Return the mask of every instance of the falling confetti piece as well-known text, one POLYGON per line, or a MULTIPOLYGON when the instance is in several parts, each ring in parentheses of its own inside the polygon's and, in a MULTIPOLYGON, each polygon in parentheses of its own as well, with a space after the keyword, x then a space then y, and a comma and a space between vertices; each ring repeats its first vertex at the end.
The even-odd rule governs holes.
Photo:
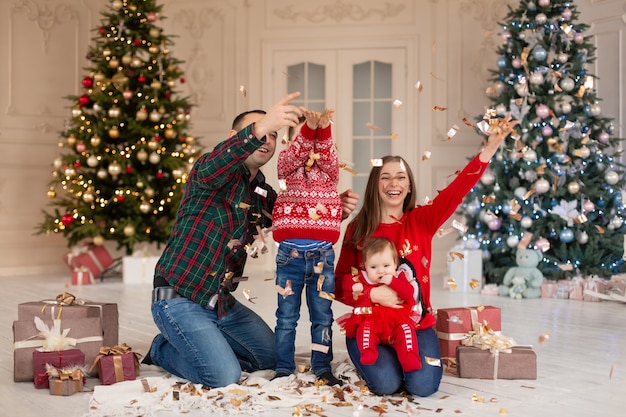
POLYGON ((430 75, 434 78, 441 81, 445 81, 444 80, 438 77, 432 72, 430 72, 430 75))
POLYGON ((477 306, 476 310, 479 312, 481 312, 486 308, 482 305, 478 305, 480 306, 477 306))
POLYGON ((323 275, 321 275, 318 277, 317 286, 317 291, 322 291, 322 289, 325 278, 323 275))
POLYGON ((454 125, 448 130, 447 135, 447 139, 450 140, 454 137, 459 130, 459 127, 456 125, 454 125))
POLYGON ((473 289, 479 288, 480 284, 479 280, 474 278, 469 283, 470 288, 473 289))
POLYGON ((399 134, 395 132, 392 132, 391 136, 390 136, 392 140, 397 140, 399 138, 399 134))
POLYGON ((252 303, 254 303, 253 299, 259 298, 257 297, 251 297, 251 294, 249 289, 243 289, 242 291, 246 300, 252 303))
POLYGON ((244 203, 245 202, 240 202, 238 205, 239 208, 244 209, 249 209, 251 207, 250 204, 244 203))
POLYGON ((277 292, 281 295, 282 295, 284 299, 288 297, 286 296, 293 295, 294 293, 292 289, 292 284, 291 280, 287 280, 285 287, 286 288, 283 288, 278 285, 276 285, 277 292))
POLYGON ((475 128, 474 124, 471 123, 467 118, 463 118, 462 120, 466 126, 470 127, 475 128))
POLYGON ((609 374, 609 379, 612 379, 613 374, 615 365, 614 364, 612 365, 611 366, 609 374))
POLYGON ((278 182, 279 186, 279 190, 282 192, 286 192, 287 191, 286 180, 282 179, 279 179, 278 182))
POLYGON ((328 300, 333 301, 335 300, 334 294, 323 291, 320 291, 319 294, 320 297, 328 300))
POLYGON ((318 274, 322 273, 324 264, 324 262, 318 262, 314 267, 314 272, 318 274))
POLYGON ((454 251, 450 251, 449 253, 450 257, 450 261, 454 261, 455 256, 456 257, 461 260, 464 259, 464 254, 459 252, 454 251))
POLYGON ((421 159, 423 161, 430 159, 432 154, 431 153, 430 151, 425 151, 422 156, 421 159))
POLYGON ((421 92, 423 89, 423 83, 422 85, 421 81, 417 81, 415 85, 415 88, 419 91, 417 92, 421 92))
POLYGON ((382 129, 378 126, 370 122, 367 122, 365 125, 366 128, 376 131, 381 131, 382 129))
POLYGON ((443 107, 435 105, 432 109, 435 111, 445 111, 449 109, 447 107, 443 107))
POLYGON ((504 408, 500 408, 499 410, 499 414, 501 415, 505 415, 507 414, 507 410, 504 408))
POLYGON ((545 332, 539 336, 538 339, 538 343, 541 344, 549 339, 550 335, 550 333, 549 332, 545 332))
POLYGON ((371 159, 370 161, 370 165, 373 167, 382 167, 383 163, 382 159, 371 159))
POLYGON ((247 89, 244 87, 246 86, 240 85, 239 90, 243 95, 245 98, 247 95, 247 89))
POLYGON ((457 285, 455 279, 453 278, 449 278, 447 281, 447 283, 448 287, 452 290, 456 290, 457 289, 457 285))
POLYGON ((400 108, 402 106, 403 102, 399 100, 395 99, 397 100, 394 100, 393 105, 395 108, 400 108))

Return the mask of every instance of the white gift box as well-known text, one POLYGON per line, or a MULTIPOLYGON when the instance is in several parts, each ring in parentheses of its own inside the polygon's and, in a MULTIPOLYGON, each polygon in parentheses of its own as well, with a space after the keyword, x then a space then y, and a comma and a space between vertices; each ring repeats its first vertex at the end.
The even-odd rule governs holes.
POLYGON ((154 276, 155 269, 159 256, 143 255, 136 256, 127 256, 123 257, 123 284, 139 284, 152 285, 154 276))
POLYGON ((463 255, 462 258, 456 255, 451 255, 452 259, 448 261, 448 276, 444 281, 444 286, 455 292, 468 293, 475 293, 479 294, 484 283, 483 273, 482 250, 468 250, 464 249, 455 251, 463 255))

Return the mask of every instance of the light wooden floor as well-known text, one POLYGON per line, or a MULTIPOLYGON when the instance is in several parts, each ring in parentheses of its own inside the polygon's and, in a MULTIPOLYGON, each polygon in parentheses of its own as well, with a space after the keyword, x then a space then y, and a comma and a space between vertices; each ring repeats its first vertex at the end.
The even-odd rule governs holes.
MULTIPOLYGON (((420 416, 464 415, 469 416, 501 415, 504 408, 508 416, 542 416, 546 415, 589 416, 624 416, 626 411, 626 304, 610 301, 595 303, 590 302, 546 299, 524 300, 448 292, 435 285, 433 303, 436 308, 481 305, 493 305, 502 308, 502 333, 514 339, 519 344, 532 344, 537 354, 538 376, 537 381, 461 379, 453 375, 445 375, 439 393, 419 401, 422 408, 420 416), (538 345, 538 336, 550 331, 550 339, 538 345), (471 401, 474 394, 487 400, 487 404, 471 401)), ((120 317, 120 342, 125 342, 141 353, 145 353, 156 331, 149 311, 150 287, 124 285, 119 277, 113 277, 95 285, 68 288, 69 277, 64 274, 49 276, 25 277, 0 277, 4 297, 0 310, 0 416, 82 416, 88 413, 89 392, 61 398, 49 395, 48 390, 35 390, 31 383, 13 383, 12 323, 17 317, 17 303, 53 298, 65 289, 86 300, 118 302, 120 317)), ((275 296, 274 285, 269 276, 257 276, 242 284, 255 298, 253 308, 274 327, 275 296)), ((308 340, 307 314, 303 311, 303 320, 298 333, 298 351, 307 352, 308 340)), ((336 354, 346 353, 343 338, 336 330, 334 344, 336 354)), ((292 410, 267 411, 270 416, 292 416, 292 410)), ((335 316, 345 313, 345 306, 335 304, 335 316)), ((153 367, 145 367, 141 370, 150 373, 153 367)), ((345 410, 342 415, 351 415, 351 411, 345 410)), ((326 415, 339 415, 327 410, 326 415)), ((172 415, 159 412, 158 416, 172 415)))

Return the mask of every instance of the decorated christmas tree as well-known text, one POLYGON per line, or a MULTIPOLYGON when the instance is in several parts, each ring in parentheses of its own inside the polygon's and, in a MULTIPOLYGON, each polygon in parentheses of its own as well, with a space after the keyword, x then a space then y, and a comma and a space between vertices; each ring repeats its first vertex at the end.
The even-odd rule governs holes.
POLYGON ((512 138, 506 141, 477 185, 465 199, 460 208, 468 230, 463 236, 467 249, 482 249, 486 279, 488 283, 500 283, 507 269, 515 264, 515 251, 519 247, 540 249, 544 257, 539 267, 545 277, 552 279, 594 274, 607 278, 626 269, 624 262, 624 209, 621 190, 625 184, 623 166, 618 160, 622 152, 621 140, 615 137, 611 118, 604 114, 595 89, 596 77, 589 72, 595 50, 590 38, 584 34, 588 26, 577 22, 579 14, 572 0, 521 0, 516 9, 510 8, 502 27, 503 44, 497 48, 498 57, 487 92, 491 103, 489 112, 494 116, 504 117, 508 114, 520 121, 512 138))
POLYGON ((37 228, 38 233, 60 233, 67 239, 69 247, 83 241, 101 244, 106 240, 114 241, 129 254, 136 243, 143 242, 160 244, 166 241, 176 214, 188 170, 199 150, 194 137, 186 133, 190 118, 191 105, 186 98, 179 98, 176 89, 184 80, 179 61, 170 54, 171 40, 156 23, 164 18, 155 0, 111 0, 102 16, 87 55, 90 64, 82 81, 81 93, 67 97, 71 104, 71 117, 66 124, 59 146, 63 152, 53 163, 53 176, 48 193, 53 211, 44 211, 44 220, 37 228))

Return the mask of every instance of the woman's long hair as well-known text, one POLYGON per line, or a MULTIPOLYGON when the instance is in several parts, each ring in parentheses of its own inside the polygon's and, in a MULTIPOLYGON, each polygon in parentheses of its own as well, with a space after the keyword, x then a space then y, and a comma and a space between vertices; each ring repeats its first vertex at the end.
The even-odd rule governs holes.
POLYGON ((401 156, 386 156, 382 158, 382 165, 373 167, 370 173, 364 195, 362 207, 348 226, 354 228, 349 242, 357 246, 361 246, 364 239, 372 235, 380 223, 381 217, 381 200, 378 192, 380 175, 383 166, 391 162, 398 162, 404 165, 405 169, 410 181, 410 186, 409 191, 403 203, 403 213, 416 206, 416 197, 414 176, 408 163, 401 156))

